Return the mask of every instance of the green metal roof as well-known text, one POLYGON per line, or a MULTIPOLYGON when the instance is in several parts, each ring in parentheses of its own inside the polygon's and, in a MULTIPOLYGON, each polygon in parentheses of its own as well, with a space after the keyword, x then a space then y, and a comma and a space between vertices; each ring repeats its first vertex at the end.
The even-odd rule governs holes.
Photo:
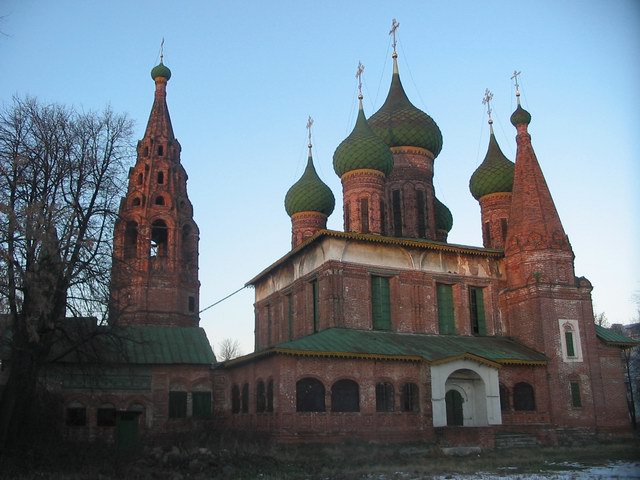
POLYGON ((313 211, 314 212, 320 212, 328 216, 333 212, 335 205, 335 199, 331 190, 319 177, 315 169, 311 153, 309 153, 307 165, 303 174, 299 180, 290 188, 285 197, 284 203, 287 214, 291 216, 296 213, 313 211))
POLYGON ((387 175, 392 171, 393 165, 393 157, 389 148, 381 138, 375 134, 366 120, 361 103, 354 128, 348 137, 339 144, 334 153, 333 160, 334 170, 339 177, 341 177, 348 172, 361 169, 370 169, 377 170, 387 175))
POLYGON ((606 343, 613 346, 628 347, 632 347, 640 345, 640 341, 631 338, 612 329, 606 328, 595 324, 596 336, 606 343))
POLYGON ((295 340, 279 344, 272 349, 275 353, 345 357, 358 357, 418 361, 424 360, 430 363, 437 363, 463 357, 473 357, 500 364, 546 364, 547 358, 542 354, 506 337, 490 337, 460 336, 417 334, 336 328, 332 328, 295 340))
POLYGON ((482 163, 475 171, 471 177, 469 184, 470 191, 475 199, 479 200, 482 196, 494 193, 503 192, 511 192, 513 187, 513 180, 515 164, 508 159, 506 157, 501 150, 492 131, 490 138, 488 149, 485 157, 482 163))
POLYGON ((395 147, 410 146, 424 148, 437 157, 441 150, 443 141, 441 132, 435 121, 428 115, 414 106, 408 98, 404 90, 398 73, 394 72, 387 98, 380 109, 370 117, 369 124, 375 133, 379 135, 389 147, 395 147))
POLYGON ((522 105, 518 105, 516 110, 513 113, 510 118, 511 123, 515 126, 522 124, 526 124, 528 125, 531 121, 531 114, 527 111, 520 106, 522 105))
MULTIPOLYGON (((105 362, 115 364, 125 363, 140 364, 213 364, 216 360, 210 344, 203 329, 198 327, 138 326, 123 326, 109 330, 109 327, 96 327, 98 334, 94 336, 85 349, 75 350, 57 361, 70 363, 91 361, 95 356, 85 353, 90 352, 105 362)), ((65 345, 60 345, 55 349, 60 352, 64 352, 65 345)))
POLYGON ((436 228, 439 230, 444 230, 450 232, 452 228, 453 224, 453 217, 451 212, 449 208, 436 197, 434 197, 435 201, 435 212, 436 228))
POLYGON ((167 67, 161 62, 161 63, 154 67, 151 71, 151 76, 154 80, 158 77, 163 77, 167 79, 168 81, 171 77, 171 72, 169 68, 167 67))

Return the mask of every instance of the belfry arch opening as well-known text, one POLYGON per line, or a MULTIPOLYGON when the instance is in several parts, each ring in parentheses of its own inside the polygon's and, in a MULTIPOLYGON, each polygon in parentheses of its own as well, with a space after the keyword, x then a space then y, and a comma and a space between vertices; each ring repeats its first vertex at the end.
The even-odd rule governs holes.
POLYGON ((162 220, 157 220, 152 223, 151 230, 150 257, 166 257, 168 250, 168 231, 166 223, 162 220))
POLYGON ((124 258, 131 258, 135 257, 137 248, 138 236, 138 224, 133 221, 127 222, 125 227, 124 244, 124 258))

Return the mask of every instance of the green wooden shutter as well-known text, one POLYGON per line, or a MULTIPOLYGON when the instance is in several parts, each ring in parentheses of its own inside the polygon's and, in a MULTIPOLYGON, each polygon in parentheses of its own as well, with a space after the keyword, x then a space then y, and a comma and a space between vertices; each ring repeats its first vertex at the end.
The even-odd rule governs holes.
POLYGON ((439 331, 440 334, 455 334, 455 323, 453 299, 452 285, 442 284, 437 284, 437 299, 438 309, 439 331))
POLYGON ((580 407, 582 406, 581 402, 581 398, 580 389, 579 383, 575 382, 571 382, 570 385, 571 390, 572 406, 575 407, 580 407))
POLYGON ((210 418, 212 413, 211 404, 211 392, 192 392, 193 408, 193 418, 210 418))
POLYGON ((187 414, 187 392, 171 391, 173 392, 169 392, 169 418, 186 418, 187 414))
POLYGON ((478 316, 478 333, 481 335, 487 335, 487 323, 485 319, 484 312, 484 299, 483 290, 480 288, 474 288, 476 295, 476 313, 478 316))
POLYGON ((371 281, 372 320, 374 330, 391 330, 391 318, 390 297, 389 280, 387 277, 372 276, 371 281))
POLYGON ((573 332, 569 331, 565 331, 565 337, 567 356, 570 357, 575 357, 575 350, 573 336, 573 332))

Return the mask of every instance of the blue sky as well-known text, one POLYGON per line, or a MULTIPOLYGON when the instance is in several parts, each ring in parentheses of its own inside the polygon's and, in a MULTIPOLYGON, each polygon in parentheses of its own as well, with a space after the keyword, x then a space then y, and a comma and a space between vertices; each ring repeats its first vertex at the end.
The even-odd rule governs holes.
MULTIPOLYGON (((400 77, 412 102, 433 117, 443 133, 444 147, 435 164, 435 186, 439 197, 453 211, 454 225, 449 240, 458 244, 481 245, 479 206, 469 193, 467 181, 485 154, 489 135, 482 100, 485 88, 492 89, 496 137, 507 157, 515 159, 515 132, 508 119, 516 104, 510 77, 515 68, 521 71, 523 105, 532 113, 531 139, 576 256, 576 273, 592 280, 595 311, 604 311, 612 322, 629 323, 636 311, 632 295, 640 290, 638 239, 640 123, 640 3, 635 0, 493 1, 314 2, 310 1, 185 1, 1 0, 0 11, 1 101, 9 102, 13 94, 35 96, 44 101, 71 104, 90 111, 110 104, 114 110, 128 113, 136 122, 136 138, 142 137, 153 99, 153 84, 148 71, 159 62, 160 40, 165 37, 165 63, 174 72, 168 87, 168 100, 175 133, 182 145, 182 161, 190 176, 188 188, 201 232, 200 253, 201 309, 234 291, 290 249, 290 221, 283 208, 284 195, 302 173, 306 159, 306 122, 309 114, 314 118, 314 159, 321 178, 331 187, 338 202, 328 227, 342 230, 341 185, 332 168, 332 153, 354 126, 356 102, 355 72, 359 60, 364 64, 365 113, 370 117, 384 102, 391 77, 390 20, 397 17, 400 77)), ((227 337, 239 339, 246 354, 253 349, 253 290, 247 289, 201 315, 212 345, 227 337)))

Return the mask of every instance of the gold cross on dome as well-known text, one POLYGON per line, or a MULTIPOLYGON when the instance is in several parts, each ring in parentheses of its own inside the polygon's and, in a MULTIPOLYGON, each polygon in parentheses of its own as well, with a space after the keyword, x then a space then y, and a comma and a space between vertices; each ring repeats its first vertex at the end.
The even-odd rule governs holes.
POLYGON ((394 53, 396 53, 396 48, 397 42, 396 35, 396 31, 400 25, 394 17, 392 20, 392 24, 391 29, 389 33, 390 36, 391 34, 393 38, 392 45, 394 53))
POLYGON ((491 102, 493 97, 493 93, 487 88, 485 91, 482 102, 485 105, 487 105, 487 111, 489 119, 489 123, 493 123, 491 115, 492 113, 491 102))
POLYGON ((358 98, 362 100, 362 75, 364 71, 365 67, 361 62, 359 62, 356 74, 356 78, 358 79, 358 98))
POLYGON ((518 71, 514 70, 511 80, 514 80, 516 91, 516 96, 520 97, 519 86, 519 80, 518 78, 521 73, 521 71, 518 71))
POLYGON ((306 126, 306 127, 308 131, 308 144, 309 150, 312 146, 311 141, 311 128, 314 122, 314 121, 310 115, 308 118, 308 120, 306 126))

